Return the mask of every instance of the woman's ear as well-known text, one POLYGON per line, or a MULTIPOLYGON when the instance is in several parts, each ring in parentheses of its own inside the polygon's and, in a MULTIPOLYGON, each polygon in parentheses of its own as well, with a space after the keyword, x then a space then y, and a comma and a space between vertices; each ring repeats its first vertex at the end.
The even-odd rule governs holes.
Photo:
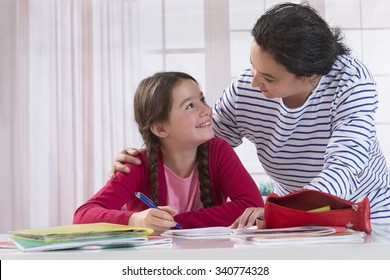
POLYGON ((318 83, 321 78, 321 76, 316 74, 314 74, 310 76, 305 76, 304 78, 306 82, 307 82, 313 86, 317 86, 318 83))
POLYGON ((168 136, 168 134, 163 124, 159 123, 157 124, 155 124, 151 125, 150 130, 153 134, 157 136, 157 137, 164 138, 168 136))

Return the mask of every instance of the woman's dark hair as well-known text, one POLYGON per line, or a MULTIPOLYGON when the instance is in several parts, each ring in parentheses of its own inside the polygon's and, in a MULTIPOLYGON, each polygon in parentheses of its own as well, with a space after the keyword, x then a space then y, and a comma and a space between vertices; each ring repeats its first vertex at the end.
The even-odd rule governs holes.
POLYGON ((261 47, 263 51, 269 52, 277 62, 285 66, 288 71, 299 77, 315 75, 324 75, 329 72, 337 56, 350 53, 349 48, 342 43, 342 37, 339 28, 331 29, 327 23, 321 18, 317 11, 307 4, 282 3, 274 6, 268 10, 257 21, 251 33, 257 44, 261 47))
MULTIPOLYGON (((147 151, 147 157, 149 168, 149 178, 151 186, 151 196, 153 201, 158 204, 157 192, 158 184, 157 176, 158 172, 157 168, 158 148, 160 143, 158 137, 151 132, 150 127, 154 124, 168 122, 172 106, 172 90, 184 80, 192 80, 197 83, 193 77, 185 73, 179 72, 160 72, 142 80, 137 89, 134 98, 134 114, 138 127, 140 133, 144 141, 147 151)), ((213 206, 210 193, 210 184, 208 164, 208 151, 206 145, 203 144, 198 147, 196 157, 198 164, 197 168, 198 170, 202 203, 205 208, 213 206)))

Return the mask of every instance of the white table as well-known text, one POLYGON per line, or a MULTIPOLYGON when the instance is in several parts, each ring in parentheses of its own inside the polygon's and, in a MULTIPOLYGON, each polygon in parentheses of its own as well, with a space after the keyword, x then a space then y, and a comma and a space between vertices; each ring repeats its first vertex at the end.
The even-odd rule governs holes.
MULTIPOLYGON (((43 252, 25 253, 21 252, 16 249, 0 249, 0 260, 28 260, 32 259, 43 260, 47 259, 54 260, 80 260, 84 259, 93 260, 109 259, 120 260, 146 260, 150 259, 163 260, 197 260, 201 259, 220 260, 240 260, 244 259, 251 260, 257 259, 262 260, 289 260, 300 259, 333 260, 337 259, 344 260, 390 260, 390 225, 386 226, 379 226, 373 225, 373 233, 367 236, 364 243, 354 244, 299 244, 277 245, 258 245, 251 243, 245 243, 232 239, 213 239, 195 240, 176 238, 171 247, 155 247, 121 248, 97 250, 70 250, 43 252)), ((7 240, 7 234, 0 235, 0 240, 7 240)))

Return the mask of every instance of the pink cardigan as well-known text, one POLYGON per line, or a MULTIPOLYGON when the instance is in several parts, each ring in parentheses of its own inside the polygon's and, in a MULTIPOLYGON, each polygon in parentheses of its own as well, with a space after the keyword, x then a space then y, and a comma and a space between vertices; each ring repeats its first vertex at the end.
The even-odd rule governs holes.
MULTIPOLYGON (((214 138, 207 142, 209 157, 209 170, 211 185, 211 195, 214 206, 206 209, 177 214, 173 219, 184 228, 190 228, 216 226, 230 226, 243 212, 247 207, 263 207, 264 204, 258 189, 255 183, 240 161, 237 155, 228 143, 222 139, 214 138), (227 198, 231 199, 227 203, 227 198)), ((145 151, 140 154, 141 165, 128 164, 132 171, 128 174, 117 172, 117 178, 108 181, 104 187, 85 203, 78 208, 74 215, 73 223, 82 223, 105 222, 121 224, 128 224, 128 219, 132 213, 144 210, 148 208, 134 196, 135 192, 139 191, 150 197, 147 161, 145 151), (121 210, 125 204, 126 211, 121 210)), ((167 187, 163 167, 163 162, 160 154, 158 162, 158 199, 160 205, 166 205, 167 187)))

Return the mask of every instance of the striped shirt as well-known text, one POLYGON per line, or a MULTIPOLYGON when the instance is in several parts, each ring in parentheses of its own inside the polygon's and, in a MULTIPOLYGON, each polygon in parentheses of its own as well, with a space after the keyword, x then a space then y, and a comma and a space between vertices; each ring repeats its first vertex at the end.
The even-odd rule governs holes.
POLYGON ((377 140, 374 116, 378 103, 376 85, 370 73, 361 62, 348 56, 340 56, 334 63, 330 72, 322 78, 305 103, 300 107, 291 109, 285 106, 281 98, 267 99, 258 88, 251 87, 252 74, 248 68, 224 91, 221 97, 214 106, 213 113, 215 135, 225 139, 234 147, 241 145, 243 136, 255 144, 259 160, 267 173, 276 183, 275 192, 281 195, 302 189, 314 189, 330 193, 351 201, 359 201, 364 197, 368 197, 370 201, 372 220, 390 222, 390 188, 389 171, 377 140))

